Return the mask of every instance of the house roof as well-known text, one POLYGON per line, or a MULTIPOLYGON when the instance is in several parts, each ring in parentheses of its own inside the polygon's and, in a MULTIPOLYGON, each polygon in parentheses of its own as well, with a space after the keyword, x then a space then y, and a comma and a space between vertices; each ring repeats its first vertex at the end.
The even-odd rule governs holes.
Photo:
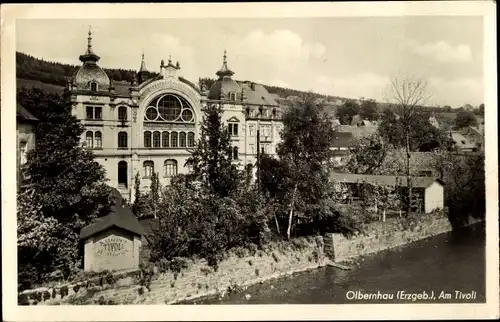
POLYGON ((243 91, 245 97, 245 103, 259 105, 279 105, 274 96, 269 93, 263 85, 255 83, 253 83, 253 89, 251 82, 238 82, 238 84, 243 91))
POLYGON ((29 112, 26 108, 19 104, 17 104, 17 113, 16 111, 17 119, 18 121, 31 122, 35 122, 39 121, 34 115, 29 112))
POLYGON ((473 148, 476 146, 470 142, 470 140, 460 133, 455 131, 453 131, 450 133, 453 140, 459 148, 473 148))
POLYGON ((80 239, 86 239, 96 234, 106 230, 112 227, 117 227, 128 231, 138 235, 144 235, 144 229, 129 207, 124 203, 121 195, 117 189, 112 188, 111 195, 114 203, 110 208, 110 213, 107 215, 98 219, 98 221, 81 229, 80 234, 80 239))
POLYGON ((341 125, 339 129, 339 131, 348 132, 352 133, 353 137, 357 139, 358 138, 366 137, 375 134, 377 130, 377 126, 375 125, 359 125, 361 126, 353 125, 341 125))
POLYGON ((348 132, 335 132, 335 135, 332 143, 332 147, 350 147, 352 143, 353 137, 352 133, 348 132))
MULTIPOLYGON (((407 186, 407 178, 404 176, 396 176, 374 175, 353 174, 349 173, 333 173, 330 177, 334 180, 349 183, 366 182, 377 185, 402 186, 407 186)), ((437 178, 429 177, 412 177, 412 186, 416 188, 426 188, 435 182, 437 182, 444 186, 444 182, 437 178)))

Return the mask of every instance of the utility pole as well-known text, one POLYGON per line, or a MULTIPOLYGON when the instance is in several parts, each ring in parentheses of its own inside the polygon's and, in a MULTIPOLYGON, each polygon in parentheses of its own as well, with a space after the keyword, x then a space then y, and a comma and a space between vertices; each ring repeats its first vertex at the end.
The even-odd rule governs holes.
POLYGON ((257 184, 258 190, 260 193, 261 189, 260 168, 260 154, 261 156, 260 149, 260 123, 258 120, 257 125, 257 145, 256 143, 257 151, 257 184))

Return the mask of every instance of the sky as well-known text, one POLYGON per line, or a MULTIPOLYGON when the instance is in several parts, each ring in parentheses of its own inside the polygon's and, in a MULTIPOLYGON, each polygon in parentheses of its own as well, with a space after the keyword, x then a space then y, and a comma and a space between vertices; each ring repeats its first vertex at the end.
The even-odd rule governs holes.
POLYGON ((138 70, 144 50, 147 68, 158 73, 161 59, 179 61, 181 68, 180 75, 194 82, 200 77, 216 77, 215 72, 221 67, 223 53, 226 49, 228 64, 237 80, 249 80, 269 85, 275 85, 301 90, 352 98, 371 98, 382 101, 388 100, 386 88, 394 76, 415 76, 427 80, 430 99, 426 105, 459 107, 468 104, 476 106, 484 102, 483 59, 483 22, 480 16, 408 16, 401 17, 266 18, 158 19, 122 19, 88 20, 71 19, 18 20, 16 26, 16 50, 45 60, 80 65, 78 58, 86 49, 88 29, 91 24, 93 51, 101 57, 100 67, 138 70))

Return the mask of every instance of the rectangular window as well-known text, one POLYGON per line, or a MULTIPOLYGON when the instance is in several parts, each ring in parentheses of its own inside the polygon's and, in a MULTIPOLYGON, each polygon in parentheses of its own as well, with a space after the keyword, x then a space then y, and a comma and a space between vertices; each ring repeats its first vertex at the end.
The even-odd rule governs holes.
POLYGON ((232 123, 228 124, 228 126, 229 132, 231 136, 238 136, 238 124, 232 123))
POLYGON ((86 109, 86 118, 89 119, 93 119, 94 117, 93 110, 94 110, 92 106, 87 106, 86 109))
POLYGON ((255 126, 253 125, 249 125, 249 136, 252 137, 254 136, 255 132, 255 126))
POLYGON ((97 120, 101 120, 102 118, 102 107, 95 107, 94 116, 95 119, 97 120))
POLYGON ((255 154, 255 145, 253 144, 249 144, 249 149, 251 154, 255 154))

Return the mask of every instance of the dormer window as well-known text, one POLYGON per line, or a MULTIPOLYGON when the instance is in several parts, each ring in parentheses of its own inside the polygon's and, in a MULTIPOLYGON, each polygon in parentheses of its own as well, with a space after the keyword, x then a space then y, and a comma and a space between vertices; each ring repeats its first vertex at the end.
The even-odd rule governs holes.
POLYGON ((250 115, 251 111, 249 107, 246 108, 246 113, 247 117, 250 117, 251 115, 251 113, 250 115))
POLYGON ((93 91, 98 91, 98 83, 94 81, 93 81, 91 82, 90 83, 90 90, 93 91))
POLYGON ((259 107, 259 115, 262 116, 263 116, 263 107, 261 107, 263 106, 259 107))
POLYGON ((277 114, 276 109, 273 109, 272 112, 273 119, 274 118, 278 115, 277 114))
POLYGON ((236 101, 236 93, 232 92, 230 93, 229 94, 229 100, 232 101, 236 101))

